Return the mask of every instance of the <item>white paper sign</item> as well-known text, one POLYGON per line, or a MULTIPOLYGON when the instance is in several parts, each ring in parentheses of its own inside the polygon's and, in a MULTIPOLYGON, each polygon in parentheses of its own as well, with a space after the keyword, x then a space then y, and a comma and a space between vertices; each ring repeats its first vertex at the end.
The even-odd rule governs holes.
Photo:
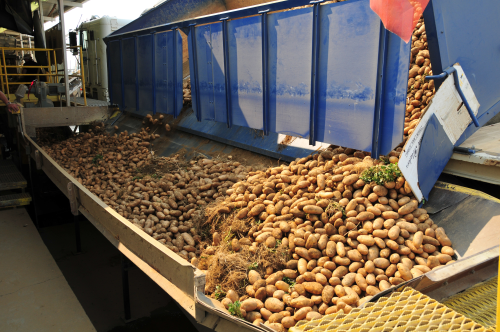
MULTIPOLYGON (((472 120, 455 87, 453 75, 449 75, 439 88, 431 102, 429 107, 403 148, 398 165, 400 169, 418 201, 422 201, 423 195, 419 186, 418 161, 420 146, 427 124, 432 114, 435 114, 451 142, 455 144, 472 120)), ((479 104, 475 95, 460 65, 456 64, 455 66, 459 79, 461 88, 474 114, 478 114, 479 104)))

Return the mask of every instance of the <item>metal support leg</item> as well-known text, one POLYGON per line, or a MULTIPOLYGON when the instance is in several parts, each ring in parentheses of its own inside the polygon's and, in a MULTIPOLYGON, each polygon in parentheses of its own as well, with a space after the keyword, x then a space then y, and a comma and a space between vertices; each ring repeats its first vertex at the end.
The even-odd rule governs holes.
POLYGON ((131 319, 130 297, 129 290, 129 281, 128 276, 129 266, 129 262, 128 258, 124 255, 120 253, 121 257, 122 280, 123 299, 124 309, 125 322, 131 319))
POLYGON ((29 170, 30 184, 31 192, 33 207, 34 207, 35 223, 36 228, 39 229, 38 214, 36 201, 35 194, 36 194, 35 191, 34 186, 35 188, 34 181, 33 183, 35 177, 32 174, 32 159, 28 154, 28 162, 29 170))
POLYGON ((80 227, 80 223, 79 218, 80 220, 80 215, 74 215, 75 231, 76 249, 76 253, 79 254, 81 253, 81 242, 80 227))

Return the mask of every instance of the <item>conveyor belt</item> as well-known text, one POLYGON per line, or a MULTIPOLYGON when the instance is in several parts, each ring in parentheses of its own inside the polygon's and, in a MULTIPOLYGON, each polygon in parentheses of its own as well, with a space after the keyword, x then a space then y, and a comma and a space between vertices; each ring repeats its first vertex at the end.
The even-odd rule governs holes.
POLYGON ((478 284, 468 289, 449 298, 442 302, 446 306, 475 321, 495 331, 496 327, 497 292, 498 277, 496 276, 484 282, 478 284))
POLYGON ((407 286, 402 292, 394 292, 388 297, 382 297, 376 302, 369 302, 362 308, 356 308, 346 315, 342 312, 325 316, 318 320, 298 322, 296 326, 289 330, 293 332, 312 331, 384 331, 400 332, 407 331, 490 331, 485 327, 423 294, 407 286))

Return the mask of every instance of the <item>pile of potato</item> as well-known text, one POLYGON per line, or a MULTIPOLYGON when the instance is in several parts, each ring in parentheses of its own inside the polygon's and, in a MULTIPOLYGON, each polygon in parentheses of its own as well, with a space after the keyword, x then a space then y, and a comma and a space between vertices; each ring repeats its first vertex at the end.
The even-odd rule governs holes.
MULTIPOLYGON (((247 179, 234 184, 226 193, 229 197, 219 206, 219 213, 233 213, 234 218, 252 218, 254 224, 247 236, 231 240, 232 251, 238 252, 245 245, 252 251, 264 243, 269 249, 286 245, 292 258, 284 270, 275 272, 271 269, 263 276, 251 269, 248 274, 248 284, 245 296, 237 297, 235 290, 228 290, 223 303, 227 308, 236 301, 240 301, 242 314, 247 320, 255 324, 264 323, 280 331, 295 325, 298 320, 311 320, 342 310, 346 313, 368 300, 373 295, 453 261, 454 250, 444 230, 433 223, 425 209, 419 208, 417 200, 413 198, 408 184, 402 176, 383 185, 363 182, 359 175, 363 165, 373 165, 379 163, 363 153, 352 149, 336 148, 283 165, 262 171, 250 172, 247 179)), ((218 244, 220 235, 215 234, 213 244, 218 244)), ((205 252, 214 250, 210 246, 205 252)))
POLYGON ((191 93, 191 86, 190 79, 187 79, 183 84, 183 104, 184 106, 188 106, 191 105, 192 100, 191 93))
POLYGON ((426 81, 424 76, 432 75, 432 67, 430 61, 427 38, 423 19, 422 17, 417 25, 412 37, 411 57, 409 74, 406 112, 405 117, 404 134, 410 136, 424 114, 435 93, 434 80, 426 81))
MULTIPOLYGON (((96 128, 92 131, 58 143, 44 147, 48 154, 84 186, 132 223, 182 257, 188 260, 200 253, 199 243, 201 239, 195 226, 202 216, 201 208, 218 197, 225 195, 227 188, 246 177, 247 169, 238 162, 230 160, 225 162, 216 160, 203 159, 193 160, 185 164, 181 163, 176 156, 169 158, 155 158, 151 148, 152 143, 159 135, 149 133, 149 127, 142 129, 140 133, 129 135, 126 131, 111 136, 107 133, 95 134, 96 128), (153 174, 142 176, 136 170, 153 165, 158 168, 169 166, 174 170, 167 174, 153 174)), ((148 115, 146 122, 160 121, 148 115)))

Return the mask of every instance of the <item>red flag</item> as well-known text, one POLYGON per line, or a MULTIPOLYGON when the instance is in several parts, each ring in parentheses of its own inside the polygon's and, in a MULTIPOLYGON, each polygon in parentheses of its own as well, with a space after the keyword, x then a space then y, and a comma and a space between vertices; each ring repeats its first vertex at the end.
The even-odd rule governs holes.
POLYGON ((410 40, 414 29, 427 5, 430 0, 370 0, 370 7, 381 19, 386 29, 400 36, 407 44, 410 40))

